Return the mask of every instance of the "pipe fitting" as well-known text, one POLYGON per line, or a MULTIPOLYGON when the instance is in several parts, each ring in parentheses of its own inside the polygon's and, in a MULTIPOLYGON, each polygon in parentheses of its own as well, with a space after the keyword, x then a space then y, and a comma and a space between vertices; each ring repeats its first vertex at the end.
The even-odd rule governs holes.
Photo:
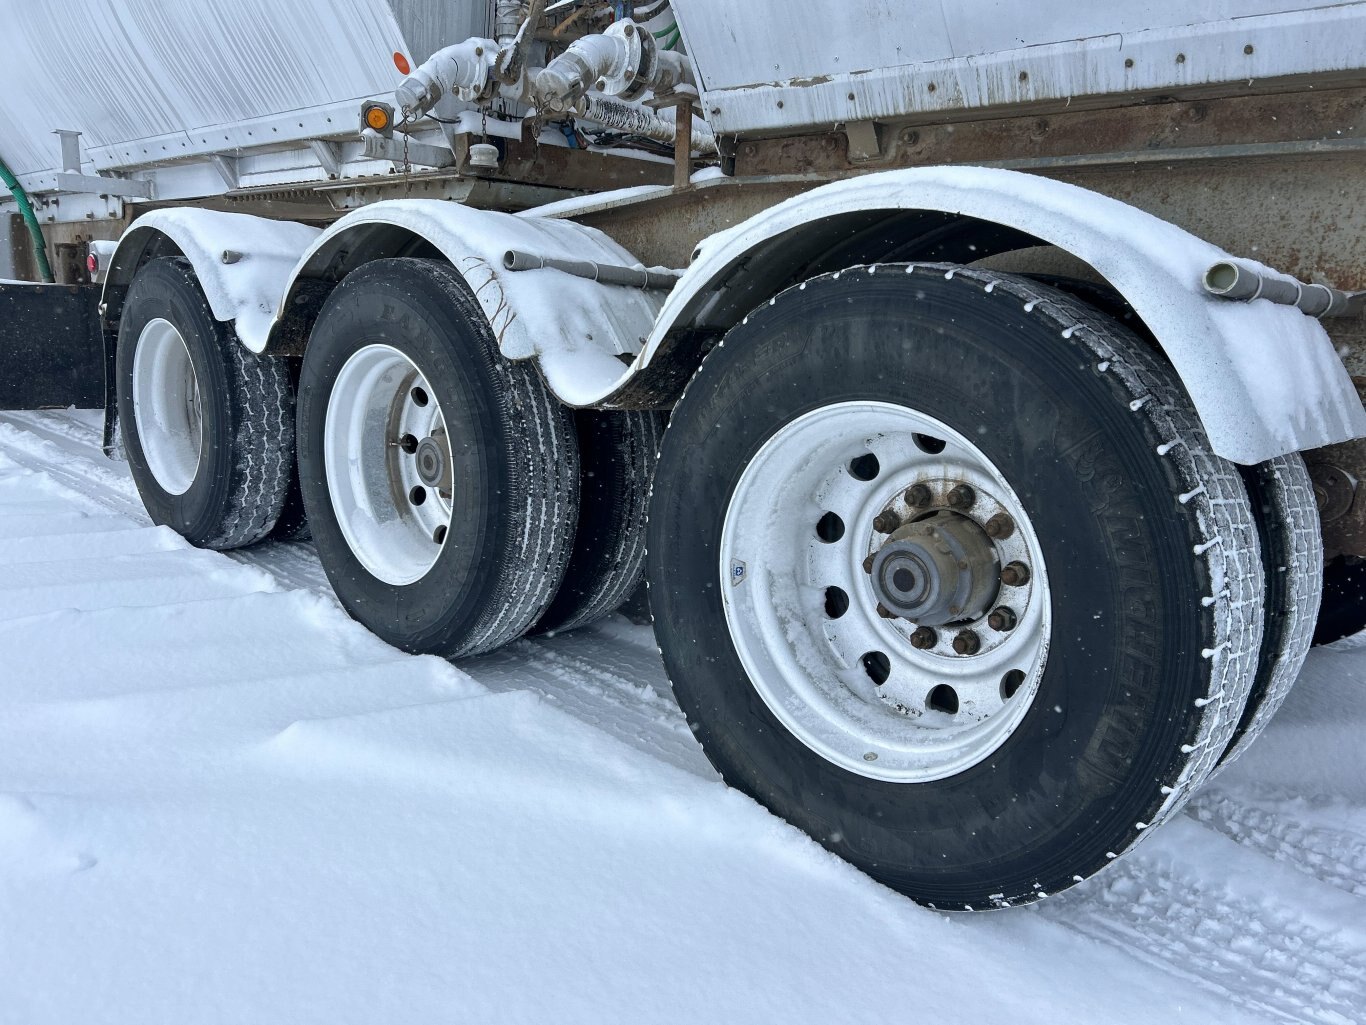
POLYGON ((1295 306, 1307 315, 1317 318, 1339 317, 1361 314, 1366 308, 1366 292, 1348 292, 1325 285, 1302 282, 1292 277, 1268 271, 1238 260, 1227 260, 1215 264, 1208 269, 1203 278, 1203 286, 1209 294, 1225 299, 1248 302, 1260 298, 1282 305, 1295 306))
POLYGON ((406 121, 414 120, 431 110, 447 93, 454 93, 463 99, 474 100, 489 84, 489 70, 497 45, 490 39, 472 38, 437 51, 408 76, 395 91, 395 102, 406 121))

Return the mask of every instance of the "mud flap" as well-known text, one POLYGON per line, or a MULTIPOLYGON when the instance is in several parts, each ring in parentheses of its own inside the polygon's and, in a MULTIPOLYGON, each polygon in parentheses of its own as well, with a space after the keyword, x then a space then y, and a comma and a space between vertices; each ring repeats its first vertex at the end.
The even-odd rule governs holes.
POLYGON ((102 408, 105 403, 105 348, 97 308, 101 290, 99 285, 66 285, 0 282, 0 409, 27 410, 54 407, 102 408))

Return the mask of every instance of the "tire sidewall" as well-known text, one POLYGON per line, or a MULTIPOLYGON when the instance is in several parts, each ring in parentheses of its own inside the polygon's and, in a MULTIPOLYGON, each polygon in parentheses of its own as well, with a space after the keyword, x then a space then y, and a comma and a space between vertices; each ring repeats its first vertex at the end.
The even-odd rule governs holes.
POLYGON ((712 353, 675 413, 664 442, 650 519, 650 576, 657 631, 678 698, 724 777, 843 856, 891 885, 943 905, 1037 896, 1100 868, 1152 821, 1185 761, 1180 749, 1195 738, 1189 710, 1209 689, 1199 654, 1213 632, 1204 617, 1188 615, 1192 597, 1210 593, 1207 573, 1191 551, 1197 540, 1171 512, 1175 472, 1151 454, 1160 442, 1145 419, 1130 414, 1122 386, 1105 375, 1079 344, 1060 344, 1056 331, 1003 296, 986 295, 977 283, 889 271, 817 280, 753 314, 712 353), (719 543, 728 503, 748 461, 779 428, 802 414, 832 403, 867 400, 904 405, 935 417, 970 437, 1011 483, 1030 517, 1042 548, 1052 596, 1053 642, 1037 695, 1020 726, 993 754, 964 772, 932 783, 899 784, 867 779, 821 759, 782 726, 747 679, 729 634, 722 603, 719 543), (863 318, 853 324, 846 311, 855 300, 863 318))
POLYGON ((131 286, 120 323, 116 362, 118 411, 123 443, 130 469, 149 515, 156 524, 170 527, 195 544, 207 544, 219 528, 222 511, 230 493, 234 468, 232 443, 239 412, 233 408, 225 363, 225 346, 239 343, 225 336, 225 328, 214 319, 191 270, 175 260, 156 260, 143 267, 131 286), (201 457, 190 487, 180 495, 171 494, 158 482, 149 465, 137 429, 133 398, 133 371, 137 347, 146 326, 157 318, 171 322, 183 339, 197 379, 202 427, 201 457))

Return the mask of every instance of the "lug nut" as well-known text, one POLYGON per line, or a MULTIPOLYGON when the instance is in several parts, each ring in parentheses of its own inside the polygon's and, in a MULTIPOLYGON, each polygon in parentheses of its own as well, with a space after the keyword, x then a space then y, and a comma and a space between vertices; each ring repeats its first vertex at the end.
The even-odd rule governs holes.
POLYGON ((921 508, 929 505, 933 500, 933 494, 930 488, 923 483, 913 485, 904 493, 904 498, 908 505, 914 508, 921 508))
POLYGON ((974 631, 966 629, 959 632, 953 639, 952 646, 957 655, 975 655, 980 649, 980 640, 974 631))
POLYGON ((872 553, 866 556, 862 563, 862 567, 865 573, 871 574, 873 568, 874 556, 872 553))
POLYGON ((894 510, 885 510, 876 516, 873 522, 874 529, 878 532, 884 534, 890 534, 901 526, 901 518, 894 510))
POLYGON ((933 648, 938 642, 937 632, 931 628, 922 626, 917 628, 911 635, 910 640, 913 647, 922 650, 933 648))
POLYGON ((1016 561, 1008 564, 1001 570, 1000 578, 1002 583, 1008 586, 1022 586, 1030 580, 1030 569, 1022 562, 1016 561))
POLYGON ((1015 525, 1011 517, 1003 511, 991 517, 984 526, 985 531, 990 538, 997 540, 1003 540, 1008 538, 1014 533, 1015 525))
POLYGON ((966 484, 961 484, 951 489, 947 496, 947 500, 950 507, 960 511, 970 509, 977 499, 974 489, 966 484))
POLYGON ((991 612, 987 620, 989 626, 994 630, 1000 632, 1008 632, 1014 629, 1018 621, 1016 614, 1012 609, 1006 606, 1000 606, 991 612))
POLYGON ((889 610, 883 605, 879 603, 876 608, 877 613, 881 618, 888 619, 896 618, 895 614, 889 610))

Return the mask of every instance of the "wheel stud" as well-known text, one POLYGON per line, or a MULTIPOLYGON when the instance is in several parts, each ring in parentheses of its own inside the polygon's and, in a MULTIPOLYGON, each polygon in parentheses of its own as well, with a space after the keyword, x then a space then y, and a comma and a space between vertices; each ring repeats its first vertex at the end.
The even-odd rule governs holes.
POLYGON ((1030 573, 1028 568, 1023 562, 1015 561, 1006 565, 1001 571, 1000 578, 1003 584, 1010 586, 1022 586, 1030 580, 1030 573))
POLYGON ((933 500, 933 493, 927 485, 922 483, 913 485, 905 492, 904 497, 907 504, 914 508, 922 508, 929 505, 933 500))
POLYGON ((947 496, 948 503, 951 508, 961 511, 970 509, 976 501, 976 495, 974 489, 966 484, 961 484, 951 489, 947 496))
POLYGON ((865 573, 871 574, 874 560, 874 554, 871 553, 863 560, 862 567, 865 573))
POLYGON ((938 642, 938 637, 936 631, 929 627, 922 626, 917 628, 911 635, 910 640, 913 647, 922 650, 933 648, 938 642))
POLYGON ((1014 533, 1015 525, 1011 517, 1003 512, 999 512, 990 518, 984 526, 985 531, 990 538, 997 540, 1003 540, 1008 538, 1014 533))
POLYGON ((411 434, 404 434, 399 440, 399 446, 406 454, 413 454, 418 448, 418 440, 411 434))
POLYGON ((966 629, 959 632, 953 639, 952 646, 956 654, 965 656, 976 654, 980 649, 980 640, 974 631, 966 629))
POLYGON ((1016 614, 1012 609, 1006 606, 999 606, 988 615, 988 625, 994 630, 1000 632, 1008 632, 1014 629, 1018 621, 1016 614))
POLYGON ((873 522, 874 529, 878 532, 884 534, 890 534, 902 525, 901 517, 894 510, 885 510, 876 516, 873 522))
POLYGON ((879 602, 876 608, 877 613, 881 618, 888 619, 896 618, 895 614, 889 610, 879 602))

